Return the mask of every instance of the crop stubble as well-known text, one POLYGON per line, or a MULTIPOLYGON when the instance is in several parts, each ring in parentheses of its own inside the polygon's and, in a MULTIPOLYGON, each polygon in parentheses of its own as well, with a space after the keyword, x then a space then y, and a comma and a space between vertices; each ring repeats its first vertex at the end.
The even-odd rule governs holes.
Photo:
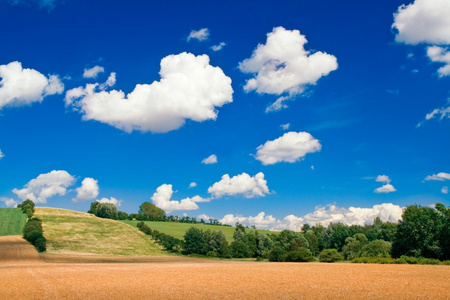
POLYGON ((0 299, 112 299, 135 298, 172 299, 333 299, 450 299, 449 290, 450 266, 400 265, 296 263, 241 262, 231 261, 220 261, 179 257, 168 257, 154 258, 143 263, 136 259, 134 263, 129 263, 130 258, 125 257, 123 263, 45 263, 38 257, 29 259, 27 264, 20 264, 20 260, 0 261, 0 299))

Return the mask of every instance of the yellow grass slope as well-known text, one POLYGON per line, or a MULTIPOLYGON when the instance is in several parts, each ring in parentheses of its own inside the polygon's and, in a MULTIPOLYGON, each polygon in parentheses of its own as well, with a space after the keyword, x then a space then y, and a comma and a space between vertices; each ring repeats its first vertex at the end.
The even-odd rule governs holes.
POLYGON ((101 219, 90 214, 62 209, 36 207, 35 216, 43 220, 43 225, 44 235, 47 240, 47 254, 64 254, 110 255, 135 256, 157 256, 166 255, 162 250, 160 246, 154 243, 150 238, 140 231, 121 222, 107 219, 101 219))

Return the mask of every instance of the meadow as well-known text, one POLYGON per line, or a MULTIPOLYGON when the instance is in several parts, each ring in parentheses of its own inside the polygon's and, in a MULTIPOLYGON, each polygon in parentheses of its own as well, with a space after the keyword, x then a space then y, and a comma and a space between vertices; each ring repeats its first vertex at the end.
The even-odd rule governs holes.
POLYGON ((17 235, 21 235, 25 224, 26 223, 27 215, 23 213, 21 209, 17 208, 0 208, 0 236, 17 235))
MULTIPOLYGON (((218 230, 222 230, 228 242, 231 243, 233 240, 233 235, 236 229, 235 227, 214 225, 185 223, 171 222, 145 221, 143 222, 152 229, 161 232, 179 239, 183 240, 185 232, 191 227, 199 228, 205 231, 208 230, 214 231, 218 230)), ((132 220, 124 220, 120 222, 122 222, 130 225, 136 228, 136 224, 140 221, 132 220)), ((258 232, 269 234, 278 234, 278 232, 271 231, 265 230, 258 230, 258 232)), ((251 228, 246 230, 252 230, 251 228)))
POLYGON ((96 217, 90 214, 62 209, 36 207, 35 216, 39 218, 43 221, 43 225, 44 235, 47 240, 47 255, 60 254, 82 254, 140 256, 151 255, 167 255, 160 246, 154 243, 151 238, 138 230, 120 222, 108 219, 104 219, 96 217))

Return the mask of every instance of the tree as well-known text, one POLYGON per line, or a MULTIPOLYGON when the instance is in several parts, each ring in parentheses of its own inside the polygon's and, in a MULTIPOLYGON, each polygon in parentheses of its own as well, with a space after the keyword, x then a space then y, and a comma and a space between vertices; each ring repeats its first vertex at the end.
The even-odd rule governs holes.
POLYGON ((192 227, 190 227, 186 232, 184 236, 184 253, 187 254, 191 254, 193 253, 198 254, 202 254, 203 250, 204 236, 202 230, 198 228, 192 227))
POLYGON ((284 230, 278 235, 277 240, 277 245, 279 245, 283 250, 287 252, 297 250, 301 248, 302 247, 308 248, 309 244, 305 237, 300 233, 292 231, 293 230, 284 230))
POLYGON ((117 219, 120 220, 124 220, 128 219, 128 214, 126 212, 120 211, 118 213, 117 219))
POLYGON ((391 247, 391 243, 383 240, 375 240, 371 242, 370 242, 364 246, 361 252, 360 256, 363 257, 381 257, 388 258, 390 257, 391 247))
POLYGON ((442 227, 439 234, 439 237, 442 253, 441 259, 448 260, 450 260, 450 208, 445 208, 445 206, 441 203, 436 203, 436 207, 437 211, 441 214, 442 222, 442 227))
POLYGON ((224 257, 228 255, 230 251, 229 248, 228 242, 225 235, 222 230, 217 230, 212 233, 209 243, 210 249, 210 251, 216 252, 219 257, 224 257))
POLYGON ((90 208, 88 211, 88 213, 95 214, 93 215, 97 216, 98 209, 101 203, 97 201, 95 201, 91 203, 90 208))
POLYGON ((118 215, 118 211, 116 206, 114 204, 110 203, 100 203, 100 205, 98 207, 97 214, 95 215, 101 218, 116 219, 117 219, 118 215))
POLYGON ((368 244, 368 240, 366 236, 362 233, 358 233, 351 237, 346 238, 345 244, 343 247, 343 253, 346 259, 351 260, 358 257, 362 257, 361 256, 364 246, 368 244))
POLYGON ((164 210, 161 209, 153 204, 149 202, 143 202, 139 208, 138 217, 138 219, 143 220, 148 220, 161 221, 165 219, 165 214, 164 210))
POLYGON ((342 247, 345 245, 345 241, 347 237, 351 236, 350 231, 348 226, 340 222, 338 223, 330 223, 327 228, 324 237, 324 246, 327 248, 334 248, 338 250, 338 251, 342 251, 342 247))
POLYGON ((442 235, 442 228, 444 227, 442 215, 438 210, 430 207, 423 207, 415 205, 411 205, 406 208, 402 214, 402 218, 397 227, 397 231, 392 246, 392 257, 399 257, 402 255, 418 257, 439 258, 444 256, 440 243, 440 238, 442 235))
POLYGON ((298 250, 290 251, 283 255, 282 260, 286 262, 309 262, 314 261, 314 257, 312 256, 311 252, 308 248, 302 247, 301 246, 298 250))
POLYGON ((231 246, 232 256, 236 258, 245 258, 252 257, 252 254, 248 244, 248 240, 247 236, 245 232, 245 228, 238 226, 235 231, 233 235, 234 240, 231 244, 231 246))

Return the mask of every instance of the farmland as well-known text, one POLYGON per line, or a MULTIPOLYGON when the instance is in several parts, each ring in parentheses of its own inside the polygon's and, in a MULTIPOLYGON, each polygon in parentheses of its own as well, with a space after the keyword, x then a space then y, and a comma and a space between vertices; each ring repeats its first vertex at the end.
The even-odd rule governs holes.
POLYGON ((17 208, 0 208, 0 236, 17 235, 21 235, 24 225, 25 225, 27 216, 23 214, 21 209, 17 208))
POLYGON ((68 210, 51 208, 36 208, 35 216, 43 220, 44 235, 47 240, 47 253, 51 255, 56 254, 79 254, 112 255, 123 255, 127 256, 134 255, 167 255, 161 249, 161 247, 153 242, 149 236, 147 236, 138 230, 120 222, 112 220, 98 218, 90 214, 68 210))
POLYGON ((40 259, 38 254, 25 260, 17 251, 18 247, 27 247, 25 243, 13 245, 20 242, 20 236, 15 240, 11 237, 2 237, 0 241, 0 257, 6 257, 5 251, 15 251, 8 257, 20 255, 13 260, 0 260, 0 299, 111 299, 134 298, 175 299, 332 299, 366 298, 370 299, 448 299, 450 267, 446 266, 412 265, 397 265, 298 263, 279 263, 223 261, 178 257, 154 257, 154 261, 146 261, 130 263, 127 257, 121 257, 123 263, 83 263, 83 255, 78 263, 45 263, 40 259), (21 258, 27 262, 26 266, 20 264, 21 258), (4 243, 9 243, 10 247, 4 247, 4 243))
MULTIPOLYGON (((144 221, 152 230, 156 230, 179 239, 183 239, 184 234, 190 227, 194 227, 199 228, 203 230, 212 230, 210 231, 222 230, 225 235, 228 242, 231 243, 233 240, 233 234, 236 228, 234 227, 203 224, 180 223, 174 222, 164 222, 148 221, 144 221)), ((136 225, 139 221, 124 220, 123 222, 132 226, 136 228, 136 225)), ((278 234, 278 232, 276 232, 265 230, 258 230, 258 232, 266 233, 278 234)))

